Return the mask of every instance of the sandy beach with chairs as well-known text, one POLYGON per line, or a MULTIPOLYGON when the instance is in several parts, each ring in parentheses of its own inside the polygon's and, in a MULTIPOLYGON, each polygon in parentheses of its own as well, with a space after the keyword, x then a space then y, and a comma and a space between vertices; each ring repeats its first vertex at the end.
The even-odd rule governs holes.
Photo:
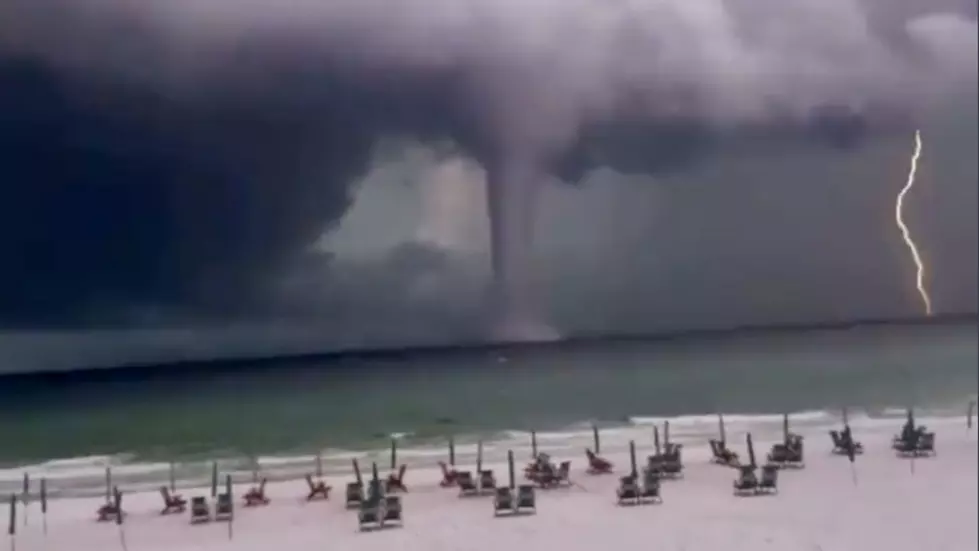
MULTIPOLYGON (((328 499, 309 499, 308 481, 270 482, 254 506, 244 506, 251 484, 236 484, 232 489, 233 521, 190 524, 190 508, 163 516, 164 500, 157 492, 125 493, 121 504, 126 515, 122 524, 94 520, 105 499, 81 498, 51 500, 44 519, 36 502, 17 510, 16 550, 23 551, 104 551, 125 548, 136 551, 267 551, 273 549, 416 549, 420 551, 482 551, 488 549, 558 549, 572 551, 649 542, 650 547, 691 551, 741 550, 826 551, 885 549, 892 551, 964 551, 977 549, 977 445, 975 429, 967 430, 963 418, 923 419, 934 434, 935 454, 915 456, 895 450, 894 436, 901 433, 901 425, 854 428, 854 438, 864 446, 852 467, 845 453, 832 453, 834 443, 825 427, 800 432, 806 445, 804 466, 779 469, 777 491, 736 496, 734 485, 739 469, 717 464, 708 443, 684 443, 682 475, 661 479, 659 502, 629 507, 616 503, 621 477, 630 471, 629 446, 611 445, 601 456, 613 464, 611 474, 588 474, 584 450, 551 458, 556 464, 570 460, 569 483, 534 489, 536 507, 518 515, 494 515, 494 492, 469 492, 440 485, 444 475, 433 459, 431 468, 411 468, 403 475, 407 492, 397 492, 403 513, 402 521, 385 523, 384 529, 359 530, 358 509, 344 507, 345 488, 354 475, 329 476, 322 481, 331 488, 328 499)), ((745 431, 728 429, 727 447, 745 461, 745 431)), ((754 445, 759 464, 765 463, 768 450, 779 439, 755 434, 754 445)), ((493 470, 497 484, 507 486, 508 464, 493 461, 482 467, 493 470)), ((176 489, 188 502, 199 495, 211 503, 208 489, 176 489)), ((523 475, 528 456, 516 458, 516 484, 530 484, 523 475)), ((474 465, 458 464, 457 469, 471 470, 478 479, 474 465)), ((378 472, 382 484, 390 472, 382 467, 378 472)), ((369 487, 370 465, 362 473, 369 487)))

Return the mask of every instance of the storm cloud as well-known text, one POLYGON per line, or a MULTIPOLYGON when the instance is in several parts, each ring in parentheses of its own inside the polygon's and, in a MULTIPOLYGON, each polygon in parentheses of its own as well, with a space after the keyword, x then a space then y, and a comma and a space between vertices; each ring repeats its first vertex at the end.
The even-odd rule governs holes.
POLYGON ((975 86, 976 2, 913 0, 739 0, 696 2, 669 0, 574 1, 406 0, 293 0, 289 2, 212 0, 60 2, 12 0, 0 5, 0 245, 11 260, 0 273, 0 311, 8 323, 90 323, 118 304, 174 304, 189 312, 240 315, 263 297, 283 268, 338 223, 356 198, 355 188, 380 160, 376 148, 381 141, 449 145, 455 154, 486 169, 494 274, 504 303, 511 307, 530 301, 527 289, 541 181, 579 182, 598 168, 663 177, 692 170, 705 159, 731 149, 760 152, 792 145, 850 152, 873 140, 908 134, 928 108, 963 86, 975 86))

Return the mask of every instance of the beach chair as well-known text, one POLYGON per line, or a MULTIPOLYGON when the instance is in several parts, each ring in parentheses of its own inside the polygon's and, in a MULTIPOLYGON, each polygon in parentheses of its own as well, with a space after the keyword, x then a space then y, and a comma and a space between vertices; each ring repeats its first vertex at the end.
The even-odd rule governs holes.
POLYGON ((773 445, 771 451, 767 457, 769 462, 780 467, 789 467, 800 468, 804 467, 803 442, 803 437, 798 435, 790 435, 784 443, 773 445))
POLYGON ((585 449, 585 453, 588 461, 588 466, 586 473, 591 475, 606 474, 611 474, 613 465, 605 459, 598 456, 589 449, 585 449))
POLYGON ((920 437, 921 432, 920 428, 916 430, 914 426, 909 423, 905 423, 900 434, 895 436, 892 441, 892 448, 900 455, 913 455, 917 447, 918 440, 920 437))
POLYGON ((518 512, 524 511, 531 512, 536 512, 536 497, 535 490, 533 485, 520 485, 517 489, 515 511, 518 512))
POLYGON ((232 521, 234 514, 234 507, 231 494, 224 493, 218 495, 215 505, 214 518, 217 521, 232 521))
POLYGON ((404 479, 407 467, 408 466, 402 463, 397 473, 391 473, 386 480, 385 487, 386 492, 390 493, 401 492, 407 492, 407 489, 404 483, 404 479))
POLYGON ((491 493, 495 491, 496 487, 496 482, 493 470, 484 470, 479 473, 480 476, 479 481, 479 493, 491 493))
POLYGON ((479 489, 470 471, 457 471, 456 482, 460 491, 460 496, 470 496, 479 494, 479 489))
POLYGON ((659 476, 669 478, 679 478, 683 476, 683 466, 681 454, 681 447, 679 444, 673 445, 667 445, 667 451, 660 455, 658 462, 657 469, 659 476))
POLYGON ((309 490, 306 500, 311 501, 318 498, 328 500, 331 487, 321 480, 315 480, 314 482, 312 475, 308 474, 305 477, 309 490))
POLYGON ((778 467, 774 465, 766 465, 762 467, 762 475, 755 490, 760 493, 765 493, 778 494, 777 484, 778 486, 778 467))
POLYGON ((935 432, 922 432, 919 437, 915 447, 916 449, 916 455, 923 456, 931 456, 936 454, 935 447, 935 432))
POLYGON ((261 506, 268 505, 270 502, 269 498, 265 495, 265 488, 268 480, 264 477, 260 482, 258 486, 250 488, 243 496, 246 507, 261 506))
POLYGON ((361 531, 372 529, 380 526, 382 517, 381 504, 381 499, 368 499, 359 502, 358 519, 358 524, 361 531))
POLYGON ((505 486, 503 487, 496 488, 494 496, 494 516, 498 516, 501 514, 512 514, 516 511, 514 496, 511 488, 505 486))
POLYGON ((755 471, 755 467, 749 465, 739 467, 739 477, 733 482, 734 494, 738 496, 752 495, 756 492, 758 485, 758 480, 755 471))
POLYGON ((347 484, 345 498, 345 506, 349 509, 355 508, 361 505, 365 500, 363 483, 352 482, 347 484))
POLYGON ((566 486, 570 487, 573 483, 570 479, 570 473, 571 461, 562 461, 557 470, 553 472, 552 476, 548 482, 548 487, 557 487, 566 486))
POLYGON ((382 527, 389 523, 396 523, 399 525, 403 525, 403 514, 401 497, 396 495, 389 495, 384 498, 383 507, 383 516, 381 517, 380 524, 382 527))
POLYGON ((160 492, 164 502, 164 506, 161 511, 160 515, 167 515, 173 513, 181 513, 185 511, 187 504, 186 499, 179 495, 170 493, 169 489, 165 486, 160 486, 160 492))
POLYGON ((206 498, 202 496, 194 496, 191 501, 191 511, 190 524, 196 524, 209 523, 212 519, 210 506, 206 498))
POLYGON ((643 486, 640 491, 638 499, 639 503, 661 503, 662 501, 660 490, 660 481, 655 472, 649 471, 644 475, 643 486))
POLYGON ((124 515, 124 512, 118 508, 115 503, 106 503, 99 507, 97 511, 97 518, 98 522, 102 522, 115 521, 119 515, 124 515))
POLYGON ((710 443, 713 455, 712 462, 720 465, 733 467, 739 465, 739 457, 737 453, 727 448, 725 443, 718 440, 710 439, 710 443))
POLYGON ((863 447, 861 443, 852 440, 852 436, 848 437, 842 432, 832 430, 828 432, 833 442, 832 454, 837 455, 849 455, 849 445, 853 446, 854 455, 858 455, 863 453, 863 447))
POLYGON ((450 469, 444 461, 438 461, 439 465, 442 471, 443 477, 440 486, 444 488, 456 486, 457 471, 453 468, 450 469))
POLYGON ((629 504, 634 505, 639 503, 641 490, 634 475, 628 475, 620 478, 619 486, 616 492, 617 500, 619 505, 629 504))

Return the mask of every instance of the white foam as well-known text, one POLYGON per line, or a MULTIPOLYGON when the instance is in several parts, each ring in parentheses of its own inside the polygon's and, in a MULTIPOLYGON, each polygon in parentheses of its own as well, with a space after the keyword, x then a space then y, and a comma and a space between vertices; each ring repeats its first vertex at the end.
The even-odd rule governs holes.
MULTIPOLYGON (((25 471, 34 482, 43 477, 48 479, 49 493, 54 496, 96 496, 105 493, 105 468, 111 465, 113 481, 149 488, 168 482, 171 468, 167 463, 131 463, 126 455, 51 460, 35 465, 0 470, 0 495, 20 492, 25 471)), ((658 426, 663 437, 663 422, 670 421, 670 439, 687 445, 700 444, 718 435, 717 414, 669 417, 630 416, 628 425, 601 427, 600 432, 602 449, 625 449, 629 440, 652 443, 652 426, 658 426)), ((587 447, 593 447, 593 432, 589 423, 575 423, 564 429, 535 432, 538 450, 554 454, 579 452, 587 447)), ((724 414, 725 429, 729 439, 738 438, 749 430, 759 437, 766 438, 780 434, 782 429, 782 414, 724 414)), ((321 466, 326 473, 347 472, 354 458, 367 468, 372 461, 387 467, 390 463, 390 450, 386 447, 365 451, 326 449, 321 453, 321 466)), ((274 480, 299 478, 315 464, 315 453, 262 456, 257 459, 260 469, 274 480)), ((513 450, 518 457, 528 457, 531 452, 531 432, 512 430, 500 432, 496 438, 484 440, 483 453, 487 461, 503 461, 507 450, 513 450)), ((394 437, 398 442, 397 460, 413 467, 434 465, 438 460, 448 460, 448 443, 438 444, 407 445, 405 439, 412 433, 406 432, 394 437)), ((872 416, 856 409, 848 413, 849 422, 856 431, 895 431, 906 413, 905 409, 887 408, 872 416)), ((789 414, 793 429, 825 431, 840 424, 843 412, 805 411, 789 414)), ((211 484, 211 460, 175 464, 178 477, 200 487, 211 484)), ((946 408, 939 417, 931 410, 918 412, 918 422, 932 427, 964 425, 965 407, 958 411, 946 408)), ((247 475, 254 470, 254 460, 242 457, 232 458, 217 459, 220 470, 247 475)), ((462 435, 455 439, 455 455, 460 460, 475 460, 478 437, 462 435)))

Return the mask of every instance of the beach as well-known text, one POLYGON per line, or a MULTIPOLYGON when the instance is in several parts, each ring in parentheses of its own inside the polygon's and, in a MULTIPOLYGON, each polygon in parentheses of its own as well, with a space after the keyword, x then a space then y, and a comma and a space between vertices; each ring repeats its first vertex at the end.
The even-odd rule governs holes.
MULTIPOLYGON (((95 511, 105 500, 91 497, 50 500, 45 536, 37 501, 28 506, 26 527, 19 511, 16 550, 75 551, 122 549, 121 530, 128 549, 144 551, 311 549, 389 549, 393 547, 423 551, 481 551, 491 549, 534 549, 591 550, 604 545, 693 551, 725 549, 742 550, 815 551, 885 549, 893 551, 964 551, 977 549, 977 445, 975 428, 967 430, 964 407, 961 414, 921 418, 917 421, 937 433, 937 455, 913 460, 896 457, 889 444, 903 421, 898 412, 881 419, 853 413, 849 417, 855 436, 867 448, 852 468, 846 458, 832 455, 828 429, 839 428, 840 418, 815 412, 792 415, 792 430, 806 437, 806 468, 780 471, 778 495, 741 498, 732 495, 735 470, 710 463, 706 439, 717 435, 713 420, 706 416, 698 423, 675 422, 673 441, 684 444, 685 477, 662 482, 663 504, 634 507, 616 506, 617 475, 587 476, 583 449, 591 443, 590 431, 538 434, 538 446, 557 461, 572 460, 571 488, 537 491, 537 514, 510 518, 493 518, 491 497, 459 497, 457 488, 440 488, 437 461, 447 456, 432 449, 414 458, 405 478, 410 492, 403 495, 404 526, 371 532, 359 532, 356 513, 343 508, 343 488, 353 477, 352 472, 326 475, 334 490, 329 501, 306 502, 306 481, 271 482, 267 488, 270 505, 246 509, 239 503, 252 478, 240 473, 235 478, 236 513, 230 536, 228 523, 190 526, 188 513, 161 517, 162 499, 157 491, 124 492, 123 509, 128 513, 123 526, 95 522, 95 511)), ((664 419, 648 419, 646 425, 602 430, 602 455, 611 460, 620 476, 629 470, 628 441, 635 441, 640 461, 653 450, 651 425, 659 426, 664 419)), ((744 433, 751 431, 759 457, 782 436, 780 416, 732 416, 726 422, 728 443, 744 456, 744 433)), ((484 468, 494 468, 499 481, 506 481, 506 449, 516 446, 513 441, 485 445, 484 468)), ((456 452, 457 468, 476 470, 472 448, 464 445, 456 452)), ((383 451, 360 458, 365 477, 370 475, 370 460, 381 462, 381 478, 389 473, 383 451)), ((518 476, 531 456, 526 446, 515 450, 518 476)), ((209 494, 208 488, 177 488, 186 497, 209 494)))

